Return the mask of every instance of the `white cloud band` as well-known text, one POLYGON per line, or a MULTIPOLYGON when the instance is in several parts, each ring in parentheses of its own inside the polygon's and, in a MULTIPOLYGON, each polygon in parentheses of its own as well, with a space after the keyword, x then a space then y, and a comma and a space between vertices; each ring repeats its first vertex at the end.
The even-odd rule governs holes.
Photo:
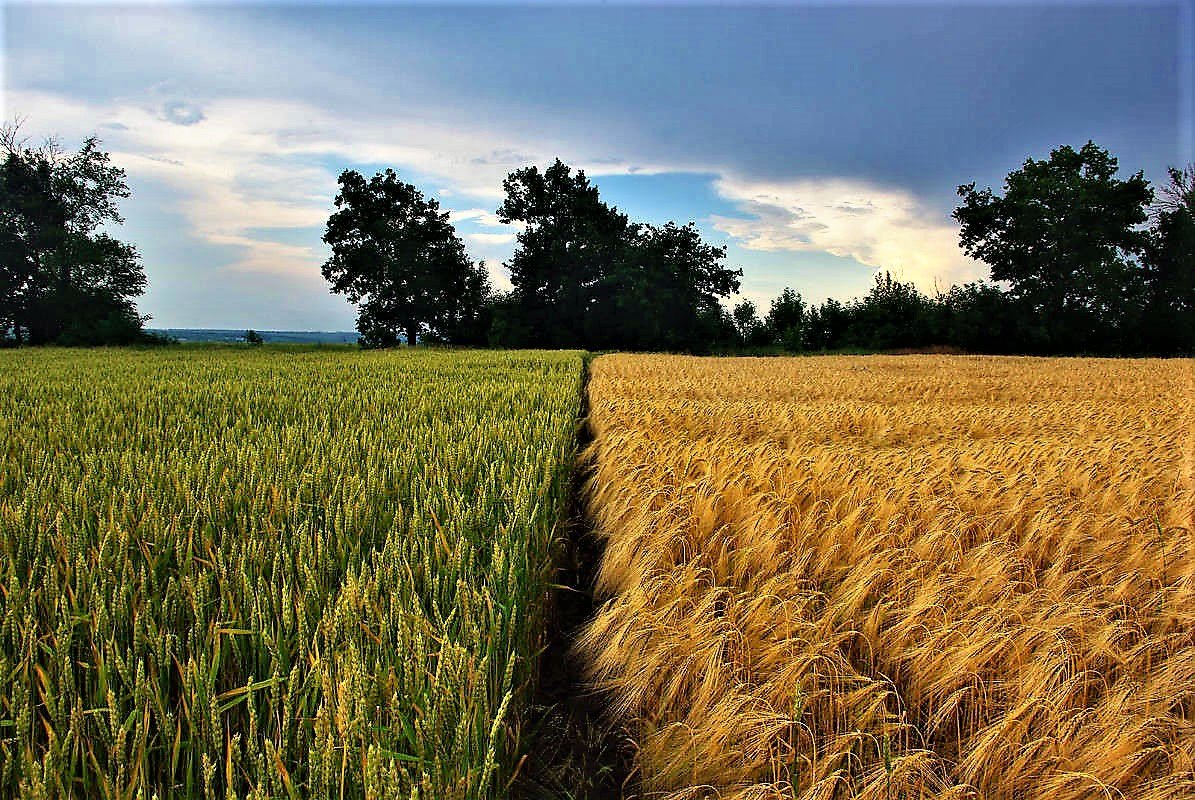
POLYGON ((775 182, 722 178, 715 183, 720 195, 736 204, 748 218, 712 216, 712 224, 749 250, 824 252, 852 259, 877 269, 887 269, 926 290, 984 276, 985 268, 964 256, 958 245, 958 228, 948 218, 925 209, 911 193, 856 180, 834 179, 805 179, 775 182))

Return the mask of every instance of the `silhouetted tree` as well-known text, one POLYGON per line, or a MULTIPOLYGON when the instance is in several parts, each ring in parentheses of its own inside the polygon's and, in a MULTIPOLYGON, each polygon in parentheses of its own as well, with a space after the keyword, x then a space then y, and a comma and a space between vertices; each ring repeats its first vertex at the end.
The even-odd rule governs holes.
POLYGON ((475 265, 468 257, 462 242, 436 200, 426 197, 413 185, 400 180, 394 171, 389 169, 367 180, 357 171, 345 170, 339 177, 340 190, 334 202, 337 209, 329 218, 323 240, 333 248, 321 271, 336 293, 343 294, 360 309, 357 324, 363 345, 373 347, 394 346, 404 334, 410 346, 423 338, 451 340, 455 333, 467 329, 470 316, 480 312, 488 292, 488 279, 483 265, 475 265))
POLYGON ((933 343, 932 302, 910 282, 901 282, 886 271, 876 275, 872 288, 865 297, 851 304, 849 311, 850 322, 846 336, 847 344, 858 347, 872 349, 922 348, 933 343))
POLYGON ((593 346, 648 350, 708 350, 721 333, 717 318, 721 300, 738 290, 741 271, 725 267, 726 248, 705 243, 692 222, 682 227, 670 222, 663 226, 645 225, 628 225, 624 251, 606 265, 606 273, 599 284, 598 300, 594 307, 588 340, 593 346))
POLYGON ((1163 189, 1154 214, 1154 223, 1148 235, 1145 260, 1145 288, 1140 329, 1142 351, 1156 353, 1195 353, 1195 165, 1188 165, 1185 169, 1169 168, 1170 183, 1163 189))
POLYGON ((726 248, 704 243, 695 224, 657 226, 631 223, 625 215, 602 201, 583 171, 574 172, 558 159, 543 172, 533 166, 512 172, 503 183, 506 197, 497 213, 504 223, 523 222, 516 251, 507 264, 514 290, 494 304, 494 339, 505 344, 602 349, 698 350, 710 348, 721 334, 720 300, 738 290, 741 271, 725 267, 726 248))
POLYGON ((628 222, 626 215, 601 201, 597 189, 580 170, 575 173, 558 159, 542 173, 535 165, 514 171, 502 182, 506 197, 496 213, 504 223, 522 222, 525 227, 517 236, 518 247, 507 264, 513 289, 509 302, 513 312, 503 325, 516 344, 556 347, 584 345, 599 323, 590 314, 602 295, 602 281, 611 265, 626 257, 628 222))
POLYGON ((264 340, 259 333, 252 329, 248 329, 245 333, 243 338, 246 343, 252 346, 263 345, 264 340))
POLYGON ((52 138, 36 149, 20 137, 18 124, 0 126, 0 301, 0 337, 10 332, 17 342, 74 344, 127 343, 145 340, 141 329, 145 318, 139 317, 133 299, 144 292, 147 283, 137 248, 98 231, 101 226, 124 222, 118 211, 118 201, 129 196, 124 170, 114 166, 94 136, 85 140, 78 152, 68 153, 52 138))
POLYGON ((1048 338, 1044 348, 1054 351, 1123 350, 1132 307, 1142 291, 1142 272, 1137 261, 1146 239, 1140 228, 1153 194, 1141 171, 1125 180, 1117 179, 1118 160, 1090 141, 1077 151, 1067 145, 1052 151, 1047 161, 1029 160, 1006 177, 1003 197, 969 183, 957 189, 964 202, 953 213, 961 226, 960 241, 967 254, 990 265, 992 280, 1010 282, 1012 296, 1027 303, 1029 310, 1043 318, 1048 338))
POLYGON ((778 345, 791 352, 797 352, 804 349, 804 336, 806 320, 806 307, 802 296, 794 290, 786 287, 778 297, 773 300, 764 323, 768 337, 773 344, 778 345))
POLYGON ((755 303, 749 300, 743 300, 733 308, 732 315, 739 343, 744 346, 751 347, 758 347, 767 343, 768 332, 763 322, 759 317, 755 303))
POLYGON ((489 344, 494 323, 495 312, 500 296, 494 292, 489 282, 488 273, 484 261, 478 263, 478 268, 469 275, 462 296, 470 305, 461 305, 445 322, 441 330, 428 339, 435 341, 441 341, 457 345, 482 346, 489 344))
POLYGON ((1042 334, 1039 330, 1040 326, 1024 301, 1018 300, 994 284, 983 282, 974 282, 952 287, 934 299, 935 323, 935 344, 943 344, 974 353, 1018 353, 1040 347, 1042 334))
POLYGON ((733 351, 741 346, 740 336, 732 313, 719 303, 715 307, 704 310, 700 315, 700 322, 703 338, 700 344, 690 349, 690 352, 705 354, 712 352, 720 352, 733 351))
POLYGON ((849 310, 840 302, 831 298, 820 305, 810 309, 807 316, 804 340, 808 350, 832 350, 846 347, 845 340, 850 321, 849 310))

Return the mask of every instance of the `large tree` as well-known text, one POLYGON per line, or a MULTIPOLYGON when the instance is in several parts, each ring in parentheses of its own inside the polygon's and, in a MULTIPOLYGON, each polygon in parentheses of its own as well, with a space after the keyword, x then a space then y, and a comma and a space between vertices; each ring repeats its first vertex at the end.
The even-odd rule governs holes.
POLYGON ((1063 351, 1122 349, 1132 308, 1141 290, 1142 278, 1138 257, 1146 240, 1140 226, 1146 219, 1153 192, 1141 172, 1124 179, 1117 178, 1118 162, 1104 149, 1091 142, 1076 150, 1066 145, 1052 151, 1048 160, 1027 159, 1021 168, 1006 176, 1003 197, 969 183, 957 189, 963 201, 953 214, 961 225, 960 241, 967 254, 990 265, 992 280, 1009 282, 1011 293, 1045 318, 1049 349, 1063 351))
POLYGON ((55 139, 33 148, 20 136, 18 124, 0 127, 0 291, 0 334, 11 332, 18 342, 83 344, 132 342, 142 339, 142 322, 133 299, 143 293, 147 283, 136 247, 115 239, 101 228, 124 222, 118 211, 118 201, 129 196, 125 172, 114 165, 95 137, 86 139, 78 152, 66 152, 55 139))
POLYGON ((403 335, 410 346, 423 339, 460 342, 460 331, 471 330, 470 317, 480 312, 490 290, 484 264, 473 264, 448 217, 435 199, 425 197, 414 185, 401 181, 392 169, 366 180, 358 171, 346 170, 339 177, 340 190, 334 201, 337 210, 330 216, 323 239, 333 251, 321 270, 335 292, 343 294, 360 309, 357 324, 363 344, 374 347, 395 345, 403 335))
POLYGON ((1170 182, 1163 190, 1155 211, 1154 222, 1149 234, 1144 262, 1146 284, 1141 326, 1142 350, 1155 353, 1195 353, 1195 165, 1189 165, 1184 169, 1171 168, 1169 172, 1170 182))
POLYGON ((726 248, 706 243, 693 223, 682 226, 669 222, 662 226, 636 224, 628 227, 623 254, 606 262, 591 320, 589 340, 594 346, 646 350, 706 350, 721 336, 720 301, 739 290, 742 271, 725 266, 726 248))
POLYGON ((518 343, 542 346, 579 346, 589 341, 594 324, 593 311, 602 293, 602 282, 612 264, 625 258, 629 224, 626 215, 603 202, 583 171, 574 172, 558 159, 542 173, 535 165, 514 171, 502 182, 506 197, 496 213, 504 223, 522 223, 524 229, 517 235, 518 247, 507 264, 512 282, 511 312, 518 318, 518 343))
POLYGON ((505 223, 522 223, 517 249, 508 263, 513 290, 502 305, 498 326, 506 342, 542 346, 670 350, 706 349, 722 334, 723 313, 718 301, 738 290, 741 271, 725 267, 726 248, 705 243, 693 223, 682 227, 670 222, 662 226, 632 223, 618 209, 605 204, 583 171, 574 172, 558 159, 543 172, 534 166, 516 170, 504 182, 506 198, 496 212, 505 223))

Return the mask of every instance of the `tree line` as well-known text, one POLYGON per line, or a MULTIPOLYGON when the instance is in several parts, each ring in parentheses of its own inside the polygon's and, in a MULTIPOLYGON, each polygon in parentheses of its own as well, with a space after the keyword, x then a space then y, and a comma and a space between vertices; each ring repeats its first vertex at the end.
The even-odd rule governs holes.
POLYGON ((358 328, 366 345, 387 347, 399 341, 551 348, 697 350, 725 335, 726 318, 720 300, 739 291, 741 271, 725 266, 726 249, 705 243, 694 224, 657 226, 633 222, 623 213, 601 200, 597 189, 584 174, 558 161, 542 171, 533 166, 513 171, 504 181, 505 198, 496 212, 503 223, 520 225, 516 250, 507 265, 513 290, 500 294, 491 289, 484 263, 473 263, 440 204, 387 169, 367 181, 358 171, 344 171, 324 239, 333 251, 322 271, 334 289, 359 306, 358 328))
POLYGON ((1159 199, 1141 172, 1120 179, 1117 159, 1091 141, 1081 148, 1059 147, 1045 160, 1028 159, 1005 179, 1003 195, 971 183, 959 187, 960 204, 954 211, 963 252, 990 267, 990 279, 956 286, 930 295, 884 270, 864 297, 846 303, 831 299, 814 306, 788 287, 762 312, 748 299, 729 309, 723 303, 741 289, 742 270, 726 266, 727 248, 705 243, 695 225, 637 223, 603 201, 589 178, 558 160, 543 171, 533 166, 513 171, 503 183, 504 199, 496 212, 502 222, 520 225, 516 250, 506 265, 513 289, 496 293, 488 282, 484 263, 473 263, 439 203, 387 170, 367 181, 357 171, 344 171, 324 240, 334 251, 322 270, 334 289, 358 304, 363 344, 377 346, 431 341, 455 344, 697 352, 952 349, 980 353, 1158 355, 1195 353, 1195 167, 1172 169, 1159 199))
MULTIPOLYGON (((1116 158, 1090 141, 1081 148, 1059 147, 1044 160, 1028 159, 1005 179, 1002 193, 966 184, 954 213, 964 253, 989 266, 989 278, 929 294, 885 271, 862 299, 811 304, 788 287, 763 311, 747 299, 728 309, 727 301, 741 290, 742 270, 727 265, 727 248, 706 242, 695 225, 639 223, 604 201, 585 173, 561 162, 518 169, 505 178, 499 219, 518 228, 516 249, 506 264, 512 289, 495 292, 484 263, 473 261, 440 203, 388 169, 368 179, 355 170, 343 171, 323 238, 332 253, 321 269, 333 290, 355 304, 360 342, 369 348, 422 343, 480 346, 645 350, 701 353, 950 348, 979 353, 1195 354, 1195 167, 1169 169, 1169 181, 1157 195, 1141 172, 1121 178, 1116 158)), ((129 196, 126 175, 92 137, 73 153, 51 140, 35 148, 19 137, 19 125, 6 125, 0 133, 0 339, 11 344, 118 344, 150 341, 134 301, 148 286, 138 250, 106 232, 122 222, 117 202, 129 196)))

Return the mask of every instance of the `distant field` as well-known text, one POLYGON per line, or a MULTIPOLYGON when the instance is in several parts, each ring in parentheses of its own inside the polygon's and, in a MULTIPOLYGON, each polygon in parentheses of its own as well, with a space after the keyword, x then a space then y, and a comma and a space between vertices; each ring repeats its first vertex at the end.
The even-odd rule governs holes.
MULTIPOLYGON (((317 344, 356 344, 360 335, 355 331, 274 331, 260 330, 256 332, 268 343, 317 344)), ((171 328, 169 329, 147 329, 152 333, 163 334, 185 343, 208 342, 221 342, 226 343, 243 342, 246 329, 191 329, 171 328)))
POLYGON ((597 587, 607 603, 587 629, 579 648, 635 736, 645 798, 982 798, 997 800, 1120 798, 1175 800, 1195 796, 1195 498, 1195 369, 1191 361, 904 357, 728 359, 616 355, 595 359, 588 391, 593 434, 588 505, 599 533, 608 540, 597 587))
POLYGON ((479 798, 501 796, 520 752, 519 707, 543 633, 542 603, 551 575, 550 544, 565 508, 584 371, 579 353, 278 351, 268 347, 130 352, 40 350, 0 351, 0 795, 11 797, 479 798))

